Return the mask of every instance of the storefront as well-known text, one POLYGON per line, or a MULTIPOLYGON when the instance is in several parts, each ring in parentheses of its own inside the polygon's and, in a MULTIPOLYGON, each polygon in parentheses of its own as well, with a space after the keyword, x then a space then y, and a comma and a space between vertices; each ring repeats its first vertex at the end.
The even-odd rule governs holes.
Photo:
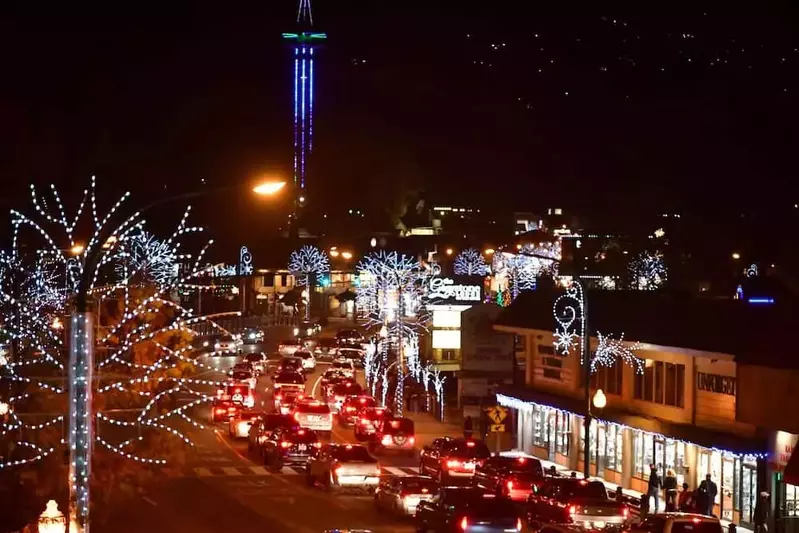
POLYGON ((430 303, 426 306, 432 315, 431 341, 433 358, 438 368, 443 371, 456 371, 461 370, 461 314, 474 305, 479 305, 483 299, 483 289, 482 278, 464 277, 458 278, 436 278, 432 280, 427 298, 430 303))
MULTIPOLYGON (((709 474, 718 487, 715 503, 714 514, 724 520, 747 526, 753 526, 753 515, 758 491, 758 466, 764 466, 764 455, 746 454, 706 447, 686 440, 667 436, 613 421, 594 419, 590 429, 591 474, 623 487, 646 493, 650 470, 649 465, 654 464, 662 477, 669 469, 675 473, 679 486, 686 482, 692 490, 709 474)), ((517 447, 526 452, 557 463, 572 470, 582 471, 583 467, 584 431, 583 416, 569 410, 500 394, 496 396, 499 404, 511 408, 517 420, 517 447)), ((796 491, 786 494, 787 501, 791 501, 795 509, 796 491)))
POLYGON ((769 459, 769 467, 772 473, 771 494, 773 494, 773 501, 775 516, 795 520, 799 519, 799 455, 795 453, 797 442, 799 442, 799 435, 777 430, 772 437, 771 452, 769 459))

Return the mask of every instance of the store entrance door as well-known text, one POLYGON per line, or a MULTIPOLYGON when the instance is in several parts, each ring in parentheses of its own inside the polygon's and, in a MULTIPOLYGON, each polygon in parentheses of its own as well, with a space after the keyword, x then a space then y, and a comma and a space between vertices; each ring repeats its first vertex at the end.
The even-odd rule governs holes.
POLYGON ((744 464, 743 463, 741 471, 741 520, 742 524, 751 525, 754 521, 753 515, 757 499, 757 474, 756 467, 744 464))

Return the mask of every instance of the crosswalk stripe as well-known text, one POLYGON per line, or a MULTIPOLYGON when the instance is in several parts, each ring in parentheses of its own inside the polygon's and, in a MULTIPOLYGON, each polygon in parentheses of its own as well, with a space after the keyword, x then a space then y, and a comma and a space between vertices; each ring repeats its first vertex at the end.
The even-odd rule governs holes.
POLYGON ((256 467, 250 467, 250 470, 256 475, 267 475, 269 474, 267 470, 263 467, 259 466, 254 466, 256 467))
POLYGON ((200 477, 213 476, 214 474, 209 470, 205 468, 199 467, 195 469, 195 474, 200 477))
POLYGON ((387 472, 396 476, 405 476, 410 475, 403 470, 397 467, 383 467, 383 470, 387 471, 387 472))
POLYGON ((243 474, 239 471, 239 470, 234 467, 223 467, 222 469, 226 475, 233 476, 239 476, 243 474))
POLYGON ((298 471, 291 467, 285 466, 281 469, 281 473, 287 475, 298 475, 299 473, 298 471))

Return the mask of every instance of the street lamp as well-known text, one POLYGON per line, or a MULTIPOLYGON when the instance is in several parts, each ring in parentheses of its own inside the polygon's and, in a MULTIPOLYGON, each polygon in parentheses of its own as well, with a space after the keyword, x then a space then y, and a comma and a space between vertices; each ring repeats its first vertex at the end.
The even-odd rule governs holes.
POLYGON ((85 249, 84 245, 80 244, 75 244, 70 248, 70 252, 73 256, 77 256, 81 255, 84 251, 85 249))
POLYGON ((732 258, 736 260, 740 259, 741 256, 740 255, 738 252, 736 252, 732 254, 732 258))
POLYGON ((55 330, 60 330, 64 328, 63 323, 59 317, 55 317, 52 322, 51 327, 51 328, 55 330))
POLYGON ((10 407, 8 403, 4 402, 0 402, 0 417, 3 417, 9 413, 10 407))
POLYGON ((496 251, 492 248, 487 248, 484 252, 485 255, 493 255, 495 252, 496 251))
POLYGON ((38 529, 39 533, 64 533, 66 526, 66 518, 63 513, 59 511, 57 502, 54 500, 49 500, 46 505, 46 509, 43 511, 38 520, 38 529))
POLYGON ((341 255, 345 260, 349 260, 352 259, 353 255, 351 252, 345 251, 346 252, 342 252, 341 255))
POLYGON ((593 397, 592 402, 594 407, 600 410, 605 408, 607 404, 607 398, 602 389, 597 389, 593 397))
POLYGON ((284 188, 287 182, 281 181, 268 181, 259 184, 253 188, 253 192, 259 195, 264 196, 271 196, 275 194, 284 188))

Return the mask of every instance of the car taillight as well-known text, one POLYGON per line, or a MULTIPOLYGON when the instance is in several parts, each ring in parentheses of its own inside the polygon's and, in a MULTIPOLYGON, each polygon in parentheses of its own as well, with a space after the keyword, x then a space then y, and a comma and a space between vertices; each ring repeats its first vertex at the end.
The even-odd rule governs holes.
POLYGON ((223 408, 217 408, 216 411, 217 414, 221 414, 225 413, 225 409, 223 408))
POLYGON ((286 449, 290 447, 291 447, 292 443, 288 441, 282 441, 280 444, 282 448, 286 449))
POLYGON ((322 444, 321 442, 314 442, 312 445, 317 448, 321 448, 322 444))
POLYGON ((298 421, 299 421, 299 413, 294 413, 293 418, 298 421))
POLYGON ((384 435, 381 442, 384 445, 390 445, 392 441, 392 439, 390 435, 384 435))
POLYGON ((622 508, 622 515, 624 520, 630 519, 629 518, 629 508, 625 506, 625 507, 622 508))
POLYGON ((453 468, 457 467, 461 465, 461 462, 456 460, 450 460, 446 462, 447 469, 448 468, 453 468))
POLYGON ((355 407, 349 406, 346 409, 347 412, 351 413, 356 411, 355 407))
POLYGON ((517 518, 516 527, 517 532, 521 532, 522 530, 522 523, 520 518, 517 518))
POLYGON ((568 507, 568 511, 570 518, 572 518, 576 515, 577 511, 577 507, 575 505, 571 505, 568 507))
POLYGON ((282 399, 282 395, 279 394, 275 396, 275 400, 277 401, 281 401, 282 399))
POLYGON ((415 436, 414 438, 413 436, 408 438, 410 445, 414 445, 415 443, 415 436))
POLYGON ((338 466, 334 469, 334 473, 337 477, 340 476, 343 470, 343 468, 342 466, 338 466))
POLYGON ((297 431, 298 436, 299 435, 303 435, 305 434, 305 430, 301 430, 303 429, 297 431))
POLYGON ((466 531, 469 525, 469 523, 467 517, 463 517, 461 521, 460 522, 460 527, 462 531, 466 531))
POLYGON ((365 418, 362 418, 360 421, 361 424, 364 425, 364 426, 369 424, 369 420, 365 418))
POLYGON ((513 481, 508 480, 506 484, 509 491, 512 491, 513 489, 514 484, 513 481))

